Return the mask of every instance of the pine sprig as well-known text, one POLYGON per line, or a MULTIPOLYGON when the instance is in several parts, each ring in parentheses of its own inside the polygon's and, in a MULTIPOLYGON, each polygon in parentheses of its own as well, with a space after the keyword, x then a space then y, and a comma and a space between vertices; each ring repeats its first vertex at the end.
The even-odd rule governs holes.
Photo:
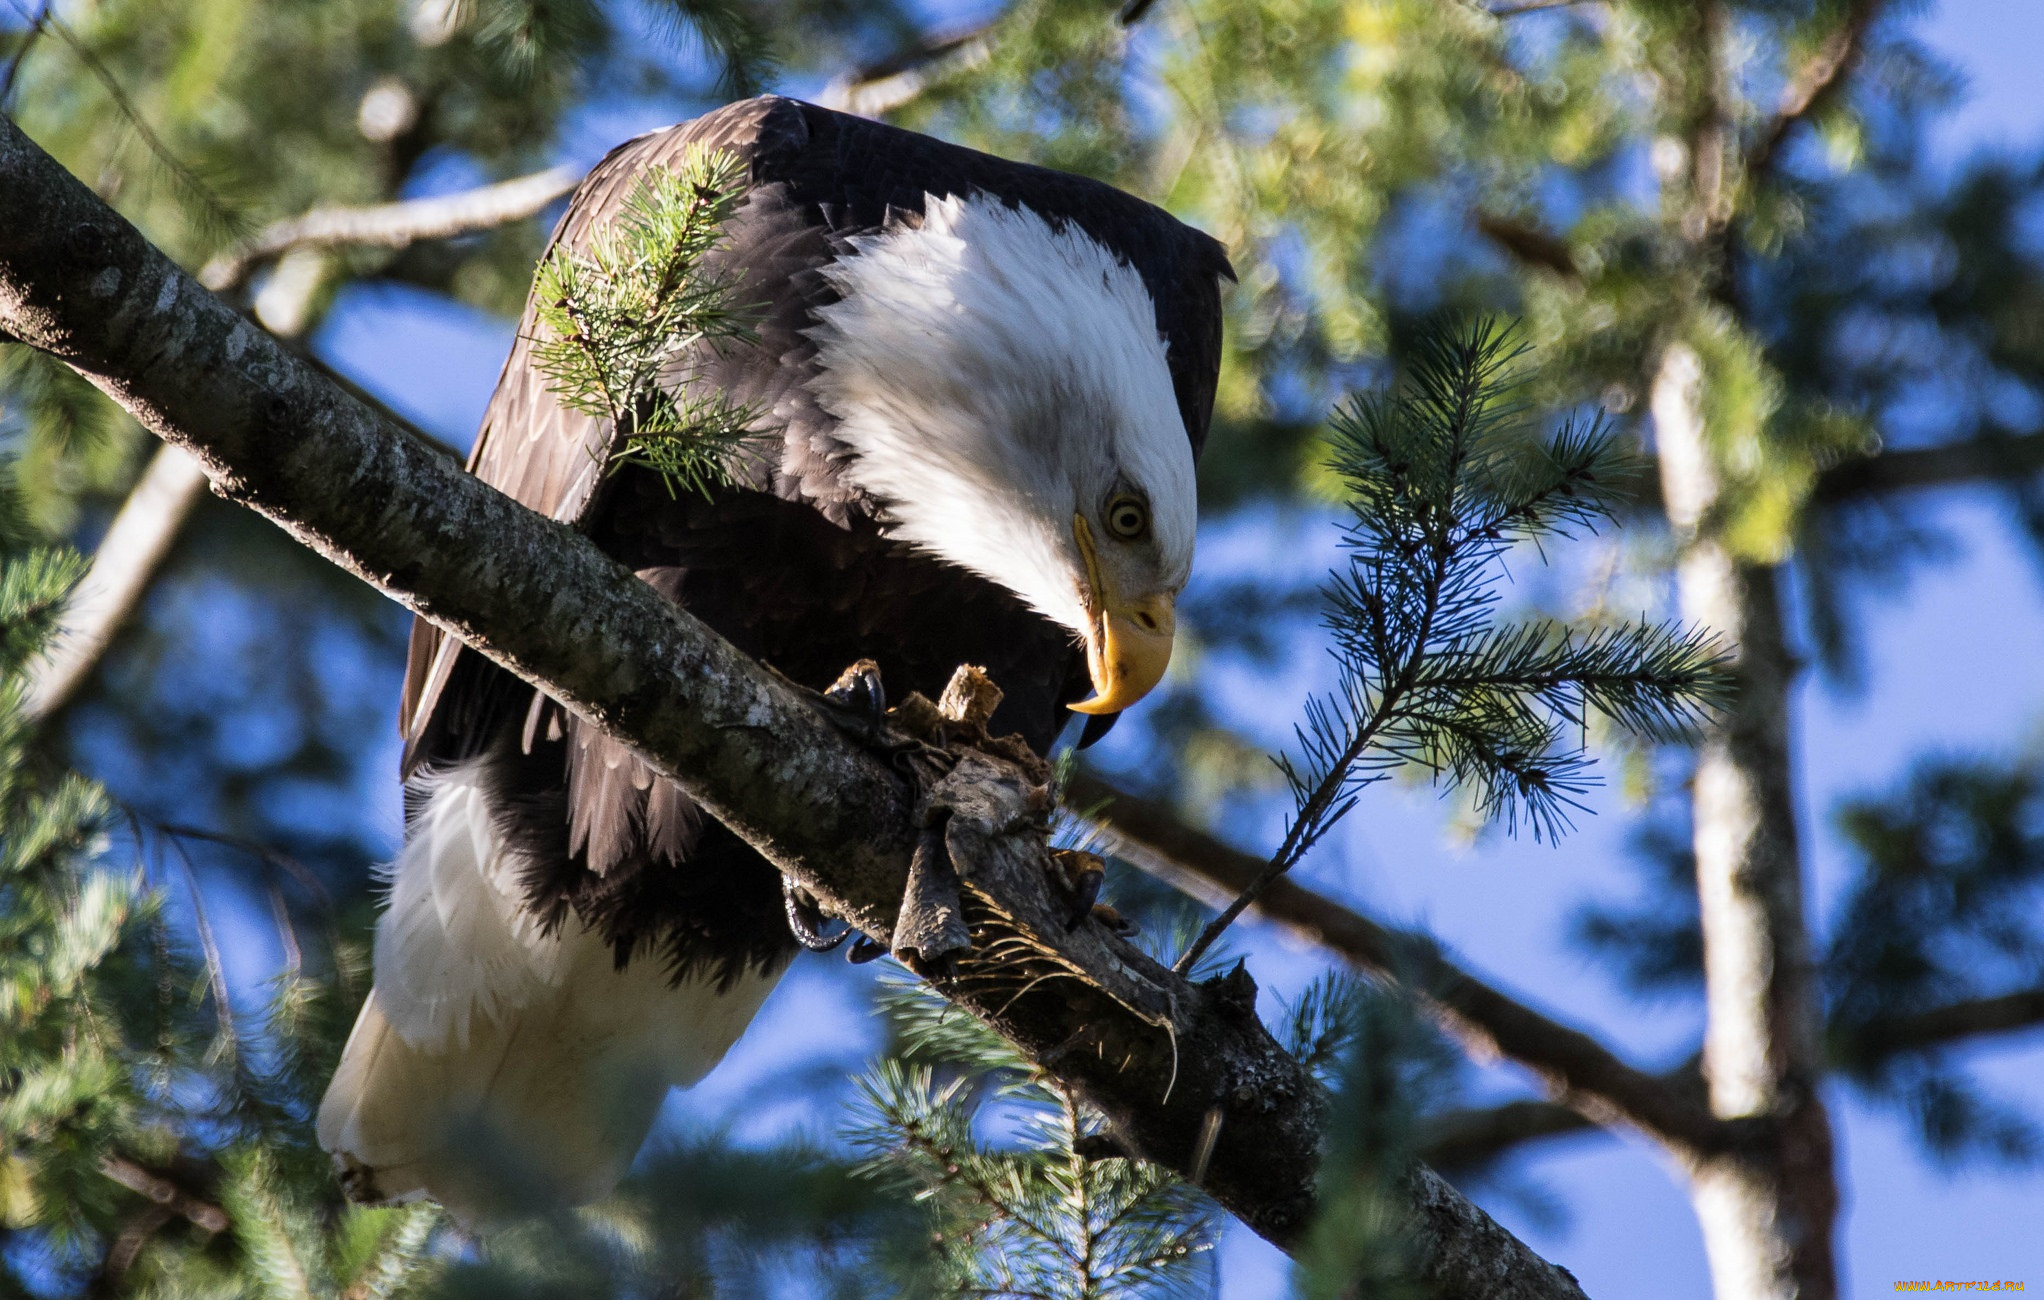
POLYGON ((888 989, 882 1001, 903 1048, 878 1062, 859 1083, 861 1098, 848 1137, 863 1154, 860 1173, 913 1197, 928 1214, 942 1294, 960 1297, 1039 1297, 1043 1300, 1087 1300, 1174 1295, 1194 1288, 1215 1230, 1211 1207, 1197 1190, 1159 1167, 1116 1157, 1102 1158, 1085 1148, 1098 1131, 1072 1096, 1021 1060, 1002 1040, 919 984, 888 989), (997 1144, 981 1139, 980 1128, 1003 1129, 1013 1140, 997 1144))
POLYGON ((737 277, 706 266, 745 194, 745 165, 735 155, 720 151, 691 153, 679 168, 652 167, 638 178, 617 219, 580 250, 559 245, 538 270, 534 292, 539 330, 532 340, 533 363, 566 406, 610 423, 616 432, 610 468, 633 463, 658 473, 669 486, 704 493, 730 481, 732 459, 755 437, 760 412, 708 384, 690 384, 704 364, 734 344, 753 343, 755 310, 736 302, 737 277))
POLYGON ((1568 421, 1546 440, 1532 439, 1514 371, 1529 350, 1510 329, 1488 321, 1431 334, 1419 343, 1409 377, 1392 392, 1352 400, 1334 415, 1331 466, 1344 486, 1350 516, 1343 528, 1344 563, 1324 590, 1339 680, 1333 693, 1307 701, 1295 753, 1275 759, 1297 806, 1286 837, 1257 880, 1212 923, 1176 965, 1183 973, 1233 920, 1352 809, 1363 789, 1411 766, 1473 792, 1479 812, 1515 831, 1522 817, 1541 841, 1563 834, 1595 779, 1583 740, 1586 715, 1594 709, 1623 729, 1660 742, 1688 735, 1728 694, 1727 655, 1705 631, 1648 623, 1583 631, 1551 624, 1498 625, 1502 560, 1514 545, 1575 536, 1611 517, 1625 472, 1613 440, 1599 421, 1568 421))

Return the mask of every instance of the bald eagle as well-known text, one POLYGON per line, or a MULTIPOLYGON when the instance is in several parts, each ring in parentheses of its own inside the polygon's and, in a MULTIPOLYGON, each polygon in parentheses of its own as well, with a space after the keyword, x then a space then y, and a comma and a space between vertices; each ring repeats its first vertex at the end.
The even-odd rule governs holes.
MULTIPOLYGON (((862 657, 874 660, 889 691, 937 694, 960 663, 983 665, 1006 694, 992 725, 1046 752, 1076 709, 1095 731, 1160 681, 1172 648, 1174 600, 1189 575, 1195 531, 1194 467, 1211 412, 1220 342, 1219 282, 1231 273, 1219 244, 1154 207, 1097 182, 1011 162, 784 97, 742 102, 618 147, 584 181, 552 238, 581 248, 615 216, 645 168, 681 165, 693 149, 731 150, 750 179, 721 254, 743 300, 764 304, 758 342, 713 359, 694 377, 765 413, 773 451, 710 498, 672 493, 652 472, 612 466, 609 427, 560 403, 532 362, 530 304, 469 460, 472 472, 531 508, 572 525, 746 652, 818 690, 862 657)), ((401 712, 407 827, 374 941, 374 983, 318 1114, 318 1136, 355 1200, 436 1199, 470 1222, 600 1198, 623 1176, 668 1088, 696 1083, 740 1036, 797 951, 776 870, 631 752, 426 622, 415 622, 401 712)))

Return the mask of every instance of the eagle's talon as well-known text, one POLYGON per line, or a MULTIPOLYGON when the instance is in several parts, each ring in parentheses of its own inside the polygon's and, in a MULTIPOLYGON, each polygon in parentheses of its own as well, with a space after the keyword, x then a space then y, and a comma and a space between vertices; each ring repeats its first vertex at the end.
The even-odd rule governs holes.
POLYGON ((1140 932, 1140 927, 1131 919, 1123 916, 1111 904, 1099 903, 1092 906, 1091 916, 1116 935, 1124 939, 1131 939, 1140 932))
POLYGON ((889 946, 860 933, 847 952, 847 959, 851 964, 860 965, 866 964, 888 954, 889 946))
POLYGON ((1081 871, 1078 877, 1066 923, 1067 931, 1075 929, 1081 921, 1094 912, 1104 880, 1104 870, 1096 868, 1081 871))
POLYGON ((869 745, 878 745, 887 711, 886 694, 877 663, 871 659, 861 659, 844 670, 834 684, 823 692, 824 698, 859 722, 864 738, 869 745))
POLYGON ((784 902, 790 930, 797 941, 807 950, 823 953, 831 952, 841 945, 854 932, 850 926, 834 935, 826 935, 823 931, 826 920, 818 903, 808 892, 784 878, 784 902))
POLYGON ((1096 904, 1104 881, 1104 862, 1098 855, 1074 849, 1052 849, 1050 857, 1050 865, 1054 883, 1065 896, 1067 907, 1065 926, 1067 931, 1074 929, 1090 914, 1097 914, 1096 904))

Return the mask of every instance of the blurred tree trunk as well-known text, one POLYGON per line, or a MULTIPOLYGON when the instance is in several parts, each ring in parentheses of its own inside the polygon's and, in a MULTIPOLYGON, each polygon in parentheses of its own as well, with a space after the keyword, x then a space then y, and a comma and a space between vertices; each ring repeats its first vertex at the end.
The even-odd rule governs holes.
POLYGON ((1703 1059, 1712 1111, 1721 1120, 1760 1120, 1755 1139, 1692 1169, 1694 1199, 1719 1296, 1727 1300, 1831 1297, 1837 1293, 1832 1238, 1838 1200, 1830 1126, 1816 1086, 1820 1068, 1816 997, 1802 898, 1802 870, 1794 811, 1788 716, 1795 666, 1784 640, 1776 566, 1741 562, 1709 534, 1708 521, 1721 491, 1704 423, 1702 362, 1688 343, 1667 345, 1652 390, 1652 409, 1669 520, 1685 547, 1677 576, 1683 617, 1715 629, 1738 646, 1739 696, 1700 750, 1693 790, 1694 844, 1705 948, 1707 1019, 1703 1059))
MULTIPOLYGON (((1779 592, 1781 568, 1735 552, 1720 530, 1726 499, 1723 457, 1734 431, 1711 428, 1710 369, 1684 331, 1708 329, 1707 318, 1728 316, 1731 329, 1748 330, 1733 253, 1739 194, 1774 152, 1773 141, 1816 100, 1817 90, 1784 101, 1776 125, 1741 159, 1729 65, 1732 20, 1723 3, 1707 0, 1695 7, 1688 63, 1662 110, 1687 167, 1672 167, 1663 215, 1691 273, 1694 299, 1670 327, 1651 378, 1649 400, 1667 518, 1681 551, 1676 580, 1683 617, 1713 628, 1736 648, 1739 694, 1699 749, 1692 793, 1692 828, 1704 954, 1706 1021, 1702 1061, 1712 1112, 1721 1120, 1753 1124, 1743 1142, 1690 1164, 1692 1194, 1719 1300, 1830 1300, 1838 1294, 1833 1242, 1838 1202, 1832 1133, 1817 1087, 1821 1068, 1817 998, 1802 896, 1803 870, 1796 828, 1789 723, 1795 663, 1785 639, 1779 592)), ((1828 57, 1827 86, 1850 59, 1851 44, 1828 57)))

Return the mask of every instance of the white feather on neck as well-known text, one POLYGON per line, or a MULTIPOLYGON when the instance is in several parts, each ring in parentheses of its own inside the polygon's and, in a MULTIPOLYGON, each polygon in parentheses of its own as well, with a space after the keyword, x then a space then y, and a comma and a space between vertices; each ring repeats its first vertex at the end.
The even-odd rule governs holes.
POLYGON ((1137 273, 1075 227, 1058 230, 1034 213, 989 198, 927 198, 923 222, 853 239, 855 251, 824 271, 841 294, 811 331, 822 372, 811 387, 857 455, 846 477, 883 503, 892 535, 1002 585, 1050 618, 1078 632, 1088 622, 1070 525, 1075 511, 1096 509, 1123 479, 1147 492, 1164 565, 1181 582, 1190 569, 1195 520, 1194 466, 1148 292, 1137 273))

